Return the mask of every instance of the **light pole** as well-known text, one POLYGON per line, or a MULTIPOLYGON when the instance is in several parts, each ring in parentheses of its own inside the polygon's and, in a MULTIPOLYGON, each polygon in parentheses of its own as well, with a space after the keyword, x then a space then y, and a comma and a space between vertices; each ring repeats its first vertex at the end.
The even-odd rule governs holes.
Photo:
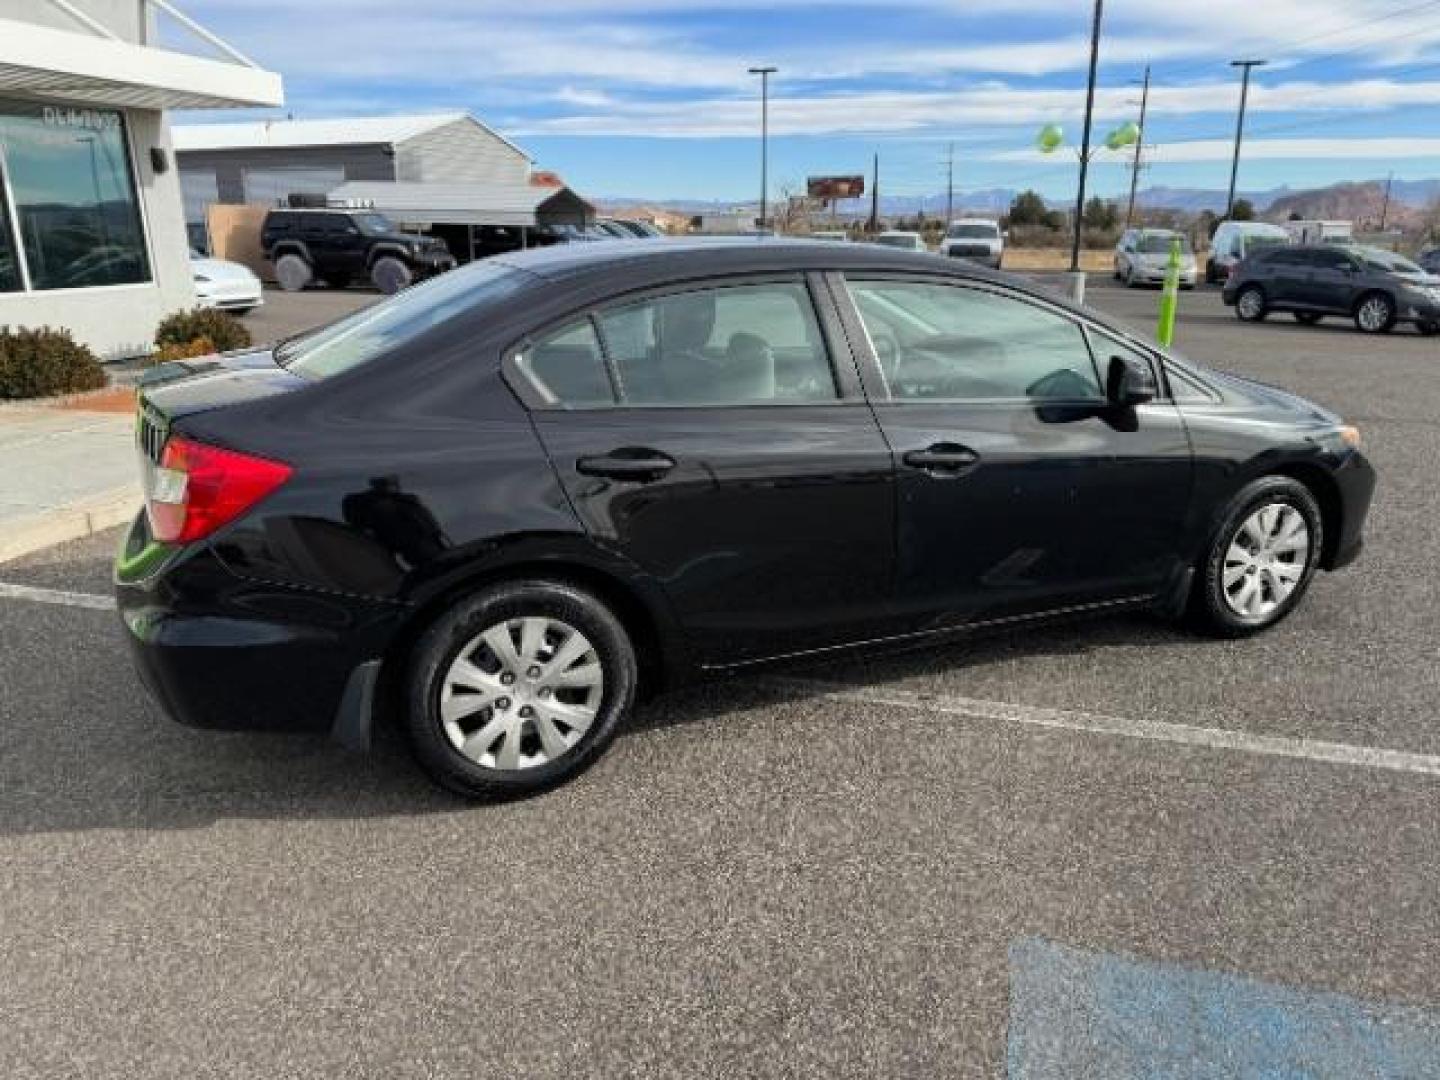
POLYGON ((1145 69, 1138 128, 1139 133, 1136 140, 1129 196, 1125 224, 1127 229, 1131 226, 1134 213, 1138 180, 1141 169, 1141 164, 1151 73, 1148 64, 1145 69))
POLYGON ((760 76, 762 85, 762 128, 761 151, 761 210, 759 226, 762 230, 768 226, 768 77, 779 70, 774 66, 761 66, 748 68, 750 74, 760 76))
POLYGON ((1080 157, 1080 167, 1071 256, 1070 273, 1077 274, 1080 268, 1079 260, 1087 177, 1090 154, 1090 140, 1098 63, 1098 57, 1103 11, 1103 0, 1095 0, 1094 4, 1088 84, 1080 157))
POLYGON ((1248 90, 1252 69, 1267 64, 1266 60, 1231 60, 1231 67, 1238 67, 1242 69, 1242 87, 1235 139, 1230 182, 1225 217, 1228 221, 1232 216, 1235 202, 1238 171, 1248 96, 1248 90))

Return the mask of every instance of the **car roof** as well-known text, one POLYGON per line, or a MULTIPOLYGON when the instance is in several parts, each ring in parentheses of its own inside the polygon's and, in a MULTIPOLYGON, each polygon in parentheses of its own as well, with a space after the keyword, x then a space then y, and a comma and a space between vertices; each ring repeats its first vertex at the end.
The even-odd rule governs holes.
POLYGON ((840 245, 820 240, 766 237, 699 237, 662 239, 647 245, 559 245, 493 256, 488 261, 510 266, 552 280, 632 269, 639 277, 663 274, 681 277, 693 275, 860 269, 939 272, 1016 284, 1015 279, 937 256, 876 245, 840 245))

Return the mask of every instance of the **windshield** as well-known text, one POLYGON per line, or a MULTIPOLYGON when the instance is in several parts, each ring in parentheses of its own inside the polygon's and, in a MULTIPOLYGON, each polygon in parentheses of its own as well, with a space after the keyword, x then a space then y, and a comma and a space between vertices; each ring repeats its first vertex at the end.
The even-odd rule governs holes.
POLYGON ((1193 251, 1190 241, 1187 237, 1170 234, 1145 234, 1140 237, 1137 244, 1137 249, 1140 253, 1149 254, 1168 254, 1173 240, 1180 239, 1181 252, 1189 254, 1193 251))
POLYGON ((281 344, 275 351, 276 362, 292 372, 311 379, 321 379, 343 372, 410 342, 436 326, 481 304, 501 299, 524 285, 525 275, 494 262, 474 263, 409 289, 304 336, 281 344))
POLYGON ((982 223, 975 223, 965 224, 953 224, 947 234, 949 238, 962 239, 995 239, 999 232, 998 227, 992 224, 982 223))
POLYGON ((1359 256, 1368 268, 1383 271, 1402 273, 1424 273, 1423 268, 1410 260, 1393 252, 1384 249, 1365 247, 1356 247, 1351 249, 1351 253, 1359 256))
POLYGON ((376 213, 353 214, 352 221, 363 234, 374 236, 396 231, 394 225, 384 215, 376 213))

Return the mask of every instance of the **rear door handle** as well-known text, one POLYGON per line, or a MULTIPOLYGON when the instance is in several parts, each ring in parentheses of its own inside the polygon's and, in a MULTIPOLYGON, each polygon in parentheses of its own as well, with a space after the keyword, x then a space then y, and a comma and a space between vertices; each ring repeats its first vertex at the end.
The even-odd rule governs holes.
POLYGON ((581 457, 576 464, 577 471, 583 475, 638 482, 658 480, 676 466, 675 460, 666 454, 648 448, 622 447, 603 455, 581 457))
POLYGON ((979 455, 974 450, 959 444, 942 442, 934 444, 924 449, 908 451, 903 457, 904 464, 933 473, 958 474, 979 462, 979 455))

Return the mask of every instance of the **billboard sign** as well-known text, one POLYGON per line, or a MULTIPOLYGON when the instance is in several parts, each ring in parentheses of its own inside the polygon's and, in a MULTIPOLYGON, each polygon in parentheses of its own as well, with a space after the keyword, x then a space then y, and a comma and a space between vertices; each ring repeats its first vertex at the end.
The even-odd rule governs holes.
POLYGON ((863 196, 865 192, 865 179, 863 175, 811 177, 807 179, 807 193, 810 198, 827 201, 856 198, 863 196))

